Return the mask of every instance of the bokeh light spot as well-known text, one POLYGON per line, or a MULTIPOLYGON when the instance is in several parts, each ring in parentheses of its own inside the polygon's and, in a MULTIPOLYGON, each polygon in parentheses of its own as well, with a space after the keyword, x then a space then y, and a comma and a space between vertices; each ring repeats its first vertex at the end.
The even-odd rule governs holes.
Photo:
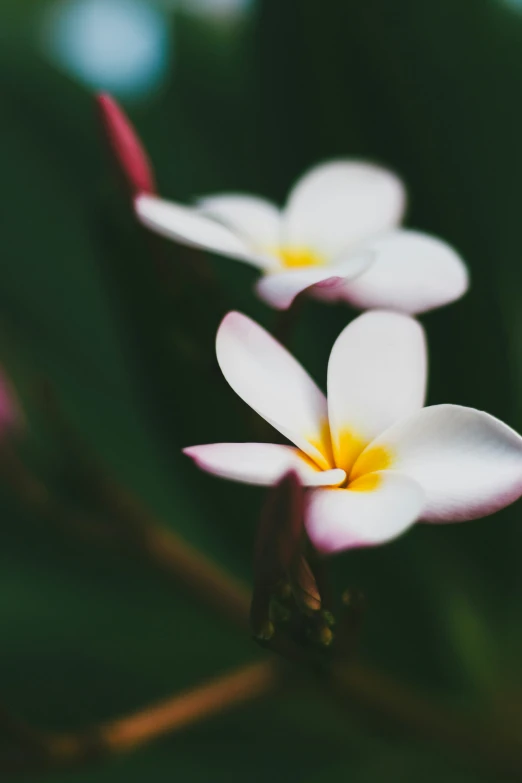
POLYGON ((140 97, 159 85, 166 75, 171 58, 171 44, 167 19, 159 7, 146 0, 61 0, 51 7, 44 21, 44 44, 47 55, 64 70, 91 88, 108 91, 122 97, 140 97))

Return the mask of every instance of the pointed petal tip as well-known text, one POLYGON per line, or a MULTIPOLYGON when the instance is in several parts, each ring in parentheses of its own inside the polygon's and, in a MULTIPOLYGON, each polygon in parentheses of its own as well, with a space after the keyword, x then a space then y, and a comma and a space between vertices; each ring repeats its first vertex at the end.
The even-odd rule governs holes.
POLYGON ((227 312, 223 318, 221 324, 228 323, 236 322, 240 320, 250 320, 248 317, 239 311, 233 310, 227 312))
POLYGON ((156 189, 152 168, 147 154, 134 127, 125 113, 116 100, 109 93, 98 93, 95 99, 106 139, 119 170, 132 194, 136 195, 142 193, 155 193, 156 189))
POLYGON ((261 328, 254 321, 244 314, 238 311, 232 310, 225 314, 218 328, 216 338, 217 342, 230 331, 240 330, 251 327, 261 328))
POLYGON ((164 237, 187 246, 211 252, 249 264, 255 267, 264 266, 264 259, 251 249, 241 237, 223 224, 208 216, 198 209, 158 197, 157 194, 142 191, 134 193, 134 206, 138 218, 146 227, 164 237))
POLYGON ((213 443, 187 447, 181 451, 201 469, 222 478, 249 484, 265 486, 282 485, 289 489, 299 486, 334 486, 346 479, 343 471, 321 471, 309 465, 294 447, 270 443, 213 443), (284 481, 289 472, 294 472, 295 478, 284 481))
POLYGON ((204 470, 206 469, 205 455, 208 451, 209 445, 213 444, 209 444, 207 445, 197 445, 186 447, 181 450, 182 454, 187 457, 198 467, 204 470))

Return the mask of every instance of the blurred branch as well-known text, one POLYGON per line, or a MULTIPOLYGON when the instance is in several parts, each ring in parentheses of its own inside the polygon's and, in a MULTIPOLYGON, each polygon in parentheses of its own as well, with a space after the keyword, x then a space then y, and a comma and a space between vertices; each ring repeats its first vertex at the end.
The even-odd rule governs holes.
POLYGON ((64 414, 52 389, 48 384, 44 384, 42 397, 46 416, 66 457, 68 465, 72 465, 82 481, 84 488, 95 498, 101 513, 108 515, 114 535, 187 587, 191 593, 241 626, 247 627, 250 598, 248 587, 236 579, 169 528, 159 519, 134 495, 110 475, 105 465, 100 462, 71 426, 64 414))
POLYGON ((431 698, 395 681, 386 675, 370 667, 354 662, 347 665, 340 663, 334 665, 330 685, 331 696, 345 706, 347 697, 352 704, 361 707, 369 714, 388 725, 402 730, 407 729, 409 733, 436 745, 455 750, 473 760, 477 766, 486 765, 499 774, 508 775, 514 780, 522 780, 522 738, 516 728, 506 722, 494 721, 486 715, 482 718, 435 703, 431 698))
MULTIPOLYGON (((45 738, 40 732, 30 725, 14 716, 2 705, 0 705, 0 739, 7 739, 13 748, 23 749, 24 753, 24 758, 41 758, 45 756, 46 748, 45 738)), ((0 770, 4 766, 0 763, 0 770)))
MULTIPOLYGON (((183 729, 195 723, 267 694, 274 688, 279 680, 277 669, 272 661, 264 661, 242 667, 195 688, 182 692, 131 715, 101 724, 77 733, 38 733, 10 720, 9 736, 26 748, 23 758, 12 763, 7 771, 11 774, 25 774, 84 763, 98 759, 103 756, 127 752, 169 733, 183 729)), ((5 728, 5 721, 0 713, 0 727, 5 728)))
MULTIPOLYGON (((67 428, 62 434, 69 442, 70 452, 82 460, 90 482, 94 482, 98 498, 112 518, 112 526, 101 524, 87 515, 73 512, 40 482, 5 443, 0 452, 0 471, 21 503, 42 518, 106 544, 128 545, 144 554, 150 562, 188 587, 203 601, 242 629, 247 631, 250 596, 247 588, 162 524, 130 493, 107 474, 67 428)), ((349 708, 358 707, 399 730, 406 730, 439 746, 457 749, 479 763, 485 763, 520 780, 522 776, 522 738, 515 735, 510 727, 486 720, 479 722, 465 713, 442 705, 364 664, 334 661, 329 672, 312 668, 307 657, 276 643, 272 648, 304 672, 314 677, 334 700, 349 708)), ((85 734, 54 738, 52 747, 63 763, 84 758, 87 747, 94 754, 127 750, 156 736, 178 728, 199 718, 217 712, 220 704, 231 706, 261 693, 276 682, 276 661, 257 664, 190 692, 85 734), (241 691, 246 681, 251 685, 241 691)))
POLYGON ((129 491, 102 471, 97 464, 92 463, 92 471, 89 478, 97 494, 98 501, 109 514, 117 539, 142 555, 154 565, 183 584, 195 596, 241 627, 247 627, 250 600, 248 588, 162 523, 129 491))
POLYGON ((54 524, 66 533, 72 532, 84 538, 95 539, 101 542, 109 542, 114 536, 109 528, 85 514, 74 511, 55 494, 50 491, 44 482, 31 471, 20 458, 10 441, 5 439, 0 444, 0 475, 21 506, 31 511, 37 518, 54 524))
POLYGON ((186 586, 193 594, 240 626, 248 628, 249 594, 247 588, 172 531, 163 526, 143 505, 118 483, 96 470, 97 488, 106 505, 106 509, 114 518, 116 524, 110 525, 104 524, 91 515, 73 510, 32 473, 7 442, 0 449, 0 473, 23 507, 30 509, 36 516, 59 526, 62 530, 75 533, 108 546, 129 546, 162 570, 186 586))

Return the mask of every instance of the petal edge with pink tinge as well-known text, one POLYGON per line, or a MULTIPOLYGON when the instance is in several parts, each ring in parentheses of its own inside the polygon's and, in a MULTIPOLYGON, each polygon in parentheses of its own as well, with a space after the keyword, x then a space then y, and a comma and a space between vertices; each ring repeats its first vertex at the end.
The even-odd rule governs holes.
POLYGON ((392 540, 407 530, 418 518, 424 506, 424 492, 417 482, 403 475, 390 471, 384 471, 374 474, 376 487, 367 491, 359 491, 348 489, 318 489, 311 492, 308 499, 306 515, 306 528, 311 541, 318 550, 326 554, 356 548, 375 546, 392 540))
MULTIPOLYGON (((325 469, 333 467, 322 446, 327 428, 327 406, 325 396, 297 360, 261 326, 241 313, 231 312, 223 320, 218 330, 216 341, 217 360, 225 378, 235 392, 252 408, 321 467, 325 469)), ((328 435, 326 447, 330 445, 328 435)))
POLYGON ((223 478, 249 484, 268 486, 273 484, 291 470, 295 471, 303 486, 336 486, 342 483, 346 478, 344 471, 336 469, 321 471, 310 465, 295 448, 278 444, 262 443, 216 443, 189 447, 183 450, 201 469, 223 478))
POLYGON ((265 267, 265 260, 260 256, 255 254, 243 240, 227 227, 203 214, 196 209, 188 207, 147 194, 140 194, 134 201, 135 212, 141 223, 151 230, 167 238, 172 239, 186 245, 209 251, 251 264, 257 267, 265 267))
POLYGON ((418 482, 426 493, 426 507, 421 517, 427 521, 463 521, 489 515, 512 503, 522 495, 522 437, 507 425, 485 412, 456 405, 438 405, 425 408, 386 430, 369 445, 369 449, 382 446, 393 456, 393 468, 418 482))
POLYGON ((337 290, 346 282, 352 280, 365 271, 372 264, 372 254, 368 252, 355 255, 338 264, 333 265, 277 271, 262 277, 256 284, 256 290, 260 298, 272 307, 281 310, 288 309, 298 294, 308 289, 309 294, 325 300, 334 300, 344 297, 337 295, 337 290))

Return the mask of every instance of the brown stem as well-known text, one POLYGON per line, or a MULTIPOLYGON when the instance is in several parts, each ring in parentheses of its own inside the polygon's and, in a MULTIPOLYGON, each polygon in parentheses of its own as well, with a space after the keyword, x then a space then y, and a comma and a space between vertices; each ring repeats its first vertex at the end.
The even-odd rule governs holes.
MULTIPOLYGON (((386 719, 387 723, 413 732, 442 746, 454 747, 482 761, 522 778, 522 743, 510 734, 502 736, 495 725, 478 724, 466 715, 436 704, 376 670, 352 662, 333 665, 328 689, 334 698, 342 700, 342 704, 356 705, 386 719)), ((102 526, 78 515, 68 519, 81 535, 93 535, 103 543, 125 540, 142 548, 149 559, 163 570, 196 591, 200 598, 243 629, 247 627, 249 596, 244 586, 163 526, 120 486, 106 478, 103 493, 110 510, 121 523, 108 536, 102 526), (126 523, 129 533, 124 533, 126 523)), ((58 521, 63 528, 67 525, 68 509, 41 484, 9 449, 4 447, 0 454, 0 468, 20 501, 46 520, 58 521)), ((190 698, 188 712, 171 711, 164 704, 157 707, 161 732, 168 732, 171 718, 175 726, 180 714, 196 716, 201 702, 190 698)), ((115 734, 106 736, 126 737, 146 735, 150 724, 130 717, 130 726, 126 718, 116 724, 115 734)), ((209 701, 214 711, 220 698, 209 701)), ((305 668, 307 660, 299 658, 299 663, 305 668)), ((211 692, 220 694, 219 688, 211 692)))
POLYGON ((248 665, 190 691, 185 692, 170 700, 164 701, 140 713, 107 724, 100 730, 104 740, 104 745, 109 752, 122 752, 142 744, 152 738, 185 727, 197 721, 264 695, 274 688, 278 680, 276 667, 273 661, 265 661, 248 665))
MULTIPOLYGON (((31 738, 36 737, 20 764, 14 764, 10 771, 18 773, 60 767, 67 767, 97 759, 104 756, 127 752, 169 733, 183 729, 197 722, 266 695, 274 690, 279 680, 277 668, 272 661, 263 661, 239 668, 195 688, 184 691, 137 712, 93 727, 78 733, 31 733, 31 738)), ((20 742, 25 741, 25 735, 17 737, 20 742)))
POLYGON ((140 502, 121 487, 112 482, 104 484, 102 490, 105 496, 106 507, 122 524, 127 526, 125 535, 130 542, 137 546, 148 560, 179 581, 201 600, 241 627, 247 629, 250 600, 249 590, 246 586, 185 541, 171 530, 166 528, 148 512, 140 502))
POLYGON ((0 451, 0 473, 23 506, 28 508, 37 516, 58 525, 62 530, 73 531, 83 537, 97 540, 100 544, 116 546, 128 545, 163 571, 183 584, 204 603, 209 605, 241 627, 247 629, 250 598, 248 588, 153 517, 138 500, 117 483, 97 472, 96 481, 100 499, 117 525, 102 524, 91 516, 73 511, 55 494, 50 491, 27 467, 8 443, 4 443, 0 451))
POLYGON ((168 574, 175 577, 200 599, 242 627, 247 627, 250 602, 250 593, 248 587, 235 578, 191 545, 152 514, 138 498, 113 478, 72 428, 64 415, 53 391, 47 385, 45 394, 46 412, 63 449, 79 470, 96 499, 101 511, 107 513, 113 523, 113 528, 122 540, 168 574))

